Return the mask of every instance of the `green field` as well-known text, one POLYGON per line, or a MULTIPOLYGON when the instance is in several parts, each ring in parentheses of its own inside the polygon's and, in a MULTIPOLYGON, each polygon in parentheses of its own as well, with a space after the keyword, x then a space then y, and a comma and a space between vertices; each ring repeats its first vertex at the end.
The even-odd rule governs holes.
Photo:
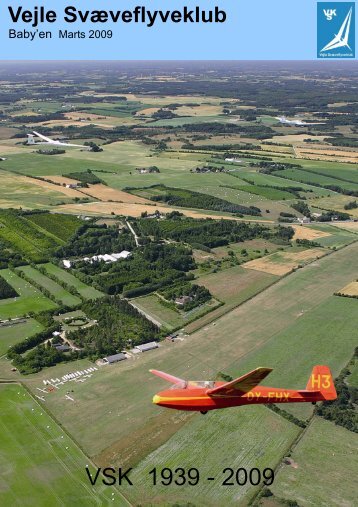
POLYGON ((26 276, 39 285, 50 292, 56 299, 62 302, 66 306, 75 306, 81 303, 81 299, 77 296, 71 294, 65 289, 51 279, 41 273, 36 269, 31 266, 24 266, 18 269, 18 270, 24 273, 26 276))
POLYGON ((217 307, 219 303, 215 300, 212 300, 186 313, 180 313, 161 304, 160 300, 155 294, 137 298, 132 301, 136 307, 149 315, 163 326, 169 330, 183 326, 190 320, 198 318, 209 310, 217 307))
POLYGON ((103 296, 103 294, 99 291, 93 287, 86 285, 73 275, 67 271, 51 263, 47 263, 42 265, 48 273, 55 276, 59 280, 76 289, 84 299, 95 299, 103 296))
POLYGON ((46 213, 38 213, 26 216, 27 220, 38 225, 39 226, 57 237, 61 240, 68 241, 71 237, 82 224, 83 226, 83 221, 75 216, 71 215, 62 215, 46 213))
POLYGON ((317 242, 324 247, 333 248, 335 247, 338 248, 351 243, 357 240, 357 234, 341 228, 327 224, 318 225, 315 224, 310 226, 312 229, 330 233, 330 236, 328 236, 317 238, 317 242))
POLYGON ((295 500, 301 507, 318 506, 355 506, 357 499, 357 484, 354 478, 358 465, 358 456, 357 451, 358 435, 321 418, 315 417, 313 421, 294 449, 291 456, 297 467, 281 465, 274 485, 270 488, 276 497, 291 500, 295 500))
MULTIPOLYGON (((227 370, 232 374, 236 374, 237 370, 245 368, 249 370, 255 368, 258 364, 275 368, 266 383, 275 387, 281 385, 293 388, 304 388, 307 382, 313 366, 317 364, 328 364, 334 376, 338 375, 352 355, 356 344, 356 340, 353 330, 358 327, 357 299, 343 298, 326 294, 325 300, 307 308, 307 303, 302 302, 303 315, 298 315, 296 319, 286 328, 275 334, 274 339, 269 340, 256 349, 246 355, 242 360, 233 362, 227 370)), ((301 419, 306 419, 312 412, 312 404, 289 405, 286 409, 301 419)))
POLYGON ((270 200, 291 200, 295 198, 295 196, 289 192, 282 190, 255 185, 248 184, 243 186, 236 186, 237 190, 240 190, 251 194, 255 194, 261 196, 270 200))
POLYGON ((308 191, 308 190, 312 191, 312 196, 325 196, 334 194, 331 190, 320 188, 303 183, 295 183, 288 179, 278 177, 281 171, 275 171, 275 176, 256 172, 257 170, 248 171, 246 167, 245 170, 238 173, 238 175, 247 179, 254 182, 255 185, 266 185, 282 187, 283 188, 293 186, 299 186, 303 188, 308 191))
POLYGON ((44 328, 40 323, 33 319, 28 319, 23 323, 16 323, 11 326, 4 326, 0 327, 0 356, 4 355, 7 351, 9 347, 14 345, 30 336, 39 332, 44 328))
POLYGON ((10 211, 2 211, 0 214, 0 237, 6 244, 10 244, 13 249, 32 261, 36 261, 41 260, 64 242, 58 238, 53 234, 43 229, 37 225, 31 222, 24 217, 10 211))
POLYGON ((345 181, 339 180, 334 178, 334 173, 332 176, 328 176, 317 174, 319 173, 305 171, 298 169, 285 169, 277 172, 280 177, 285 177, 289 179, 297 182, 312 183, 316 183, 320 185, 329 185, 338 186, 344 189, 351 190, 358 190, 358 183, 350 183, 345 181))
POLYGON ((209 289, 215 298, 225 303, 223 306, 206 315, 185 327, 188 332, 192 332, 207 324, 253 296, 280 278, 275 275, 258 271, 245 269, 240 266, 236 266, 216 273, 201 275, 196 279, 195 283, 202 285, 209 289))
POLYGON ((8 269, 4 269, 0 271, 0 275, 16 290, 20 297, 6 299, 0 301, 0 319, 5 319, 17 317, 33 312, 35 313, 46 310, 56 308, 57 305, 52 301, 44 296, 40 291, 8 269))
POLYGON ((242 467, 249 469, 256 467, 261 470, 279 463, 282 457, 287 451, 289 442, 292 442, 299 432, 299 428, 265 407, 252 406, 234 415, 235 409, 210 413, 209 417, 198 416, 191 418, 189 422, 164 444, 145 458, 135 469, 132 478, 138 485, 135 489, 126 487, 123 491, 135 505, 141 504, 141 500, 146 497, 146 503, 160 506, 176 504, 182 505, 211 506, 247 505, 247 501, 253 496, 258 488, 249 485, 241 486, 223 486, 222 483, 227 476, 221 472, 227 467, 235 469, 242 467), (154 487, 151 483, 152 476, 148 474, 154 467, 175 469, 179 466, 188 469, 195 466, 200 472, 200 482, 194 486, 164 486, 159 484, 154 487), (215 481, 208 481, 206 477, 215 477, 215 481))
POLYGON ((1 419, 0 446, 1 450, 0 467, 0 504, 4 506, 36 507, 84 506, 113 505, 112 497, 117 505, 128 505, 117 489, 98 484, 94 488, 89 483, 85 470, 87 463, 92 474, 94 470, 93 466, 72 440, 21 385, 0 385, 0 405, 1 419))

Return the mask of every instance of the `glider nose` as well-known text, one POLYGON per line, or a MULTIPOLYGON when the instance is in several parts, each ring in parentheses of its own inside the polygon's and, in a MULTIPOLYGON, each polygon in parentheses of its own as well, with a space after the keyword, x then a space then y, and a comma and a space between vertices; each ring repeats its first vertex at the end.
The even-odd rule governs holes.
POLYGON ((161 398, 160 396, 156 395, 154 395, 153 400, 152 400, 154 404, 158 404, 156 405, 160 404, 161 398))

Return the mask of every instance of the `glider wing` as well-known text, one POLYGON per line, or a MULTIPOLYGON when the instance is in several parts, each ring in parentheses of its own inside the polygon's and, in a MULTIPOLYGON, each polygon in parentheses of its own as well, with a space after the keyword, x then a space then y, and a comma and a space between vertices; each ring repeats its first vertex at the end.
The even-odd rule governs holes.
POLYGON ((207 391, 207 394, 211 396, 219 395, 242 394, 246 393, 250 391, 260 383, 273 369, 260 367, 234 380, 214 388, 207 391))
POLYGON ((55 142, 53 140, 37 132, 33 131, 33 135, 34 134, 40 138, 47 142, 51 143, 55 142))
POLYGON ((155 370, 149 370, 152 374, 156 375, 174 384, 184 383, 184 380, 166 373, 161 371, 155 370))

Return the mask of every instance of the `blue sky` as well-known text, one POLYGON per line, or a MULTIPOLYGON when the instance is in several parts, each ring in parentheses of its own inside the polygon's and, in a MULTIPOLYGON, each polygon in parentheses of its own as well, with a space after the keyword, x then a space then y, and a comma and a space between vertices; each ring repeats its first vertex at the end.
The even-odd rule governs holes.
POLYGON ((0 33, 0 59, 59 60, 71 59, 160 60, 194 60, 198 59, 215 60, 311 60, 316 59, 316 0, 141 0, 47 0, 32 2, 28 0, 5 0, 0 7, 1 24, 0 33), (228 18, 224 24, 158 24, 151 28, 141 25, 116 23, 98 24, 62 23, 63 11, 68 4, 82 10, 102 9, 107 10, 131 10, 137 5, 143 5, 152 10, 180 9, 185 5, 191 8, 197 5, 204 9, 210 9, 218 6, 226 11, 228 18), (12 27, 18 31, 35 29, 25 23, 12 23, 7 7, 11 5, 15 10, 20 5, 29 10, 34 4, 55 10, 58 15, 58 21, 52 24, 42 25, 41 30, 52 30, 53 39, 41 40, 37 38, 32 42, 28 40, 8 38, 8 32, 12 27), (80 39, 58 39, 57 34, 60 29, 74 31, 80 30, 88 32, 91 28, 98 29, 113 29, 113 39, 80 39))

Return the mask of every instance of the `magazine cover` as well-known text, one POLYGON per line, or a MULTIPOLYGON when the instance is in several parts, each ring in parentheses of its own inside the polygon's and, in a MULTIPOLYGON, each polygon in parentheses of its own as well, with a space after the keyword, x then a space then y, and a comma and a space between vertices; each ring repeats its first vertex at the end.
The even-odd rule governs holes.
POLYGON ((357 505, 358 443, 358 75, 356 55, 356 2, 303 0, 155 0, 138 3, 132 0, 41 0, 7 0, 1 3, 0 52, 0 507, 353 507, 357 505))

